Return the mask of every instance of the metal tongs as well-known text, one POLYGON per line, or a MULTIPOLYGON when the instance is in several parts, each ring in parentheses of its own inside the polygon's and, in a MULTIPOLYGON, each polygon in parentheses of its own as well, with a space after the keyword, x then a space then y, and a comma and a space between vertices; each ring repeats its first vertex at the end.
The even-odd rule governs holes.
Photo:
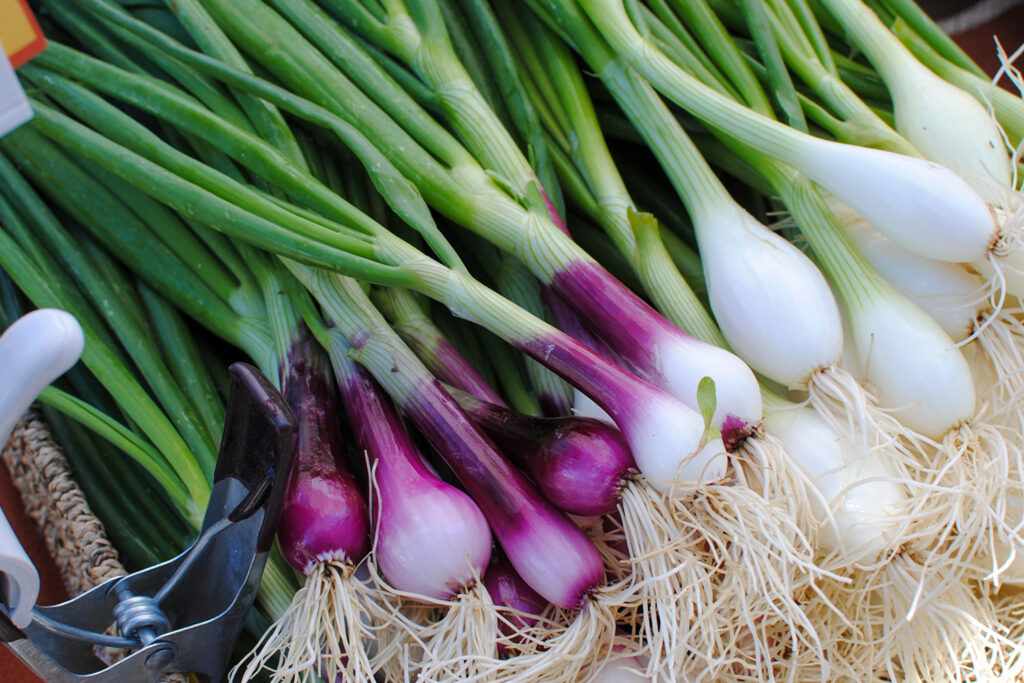
MULTIPOLYGON (((232 383, 212 492, 200 534, 192 546, 176 558, 150 568, 110 580, 63 604, 45 607, 34 605, 40 583, 32 564, 0 513, 0 639, 43 680, 55 683, 71 682, 156 681, 168 673, 193 673, 202 681, 225 681, 229 658, 254 598, 271 545, 295 445, 296 428, 293 414, 271 383, 252 366, 237 363, 231 366, 232 383), (128 655, 108 666, 96 656, 95 648, 120 648, 128 655), (115 625, 115 635, 104 633, 115 625)), ((12 376, 5 361, 5 343, 14 328, 39 311, 17 321, 0 339, 0 432, 15 401, 5 403, 5 383, 26 379, 12 376)), ((38 391, 73 364, 81 348, 81 342, 70 363, 52 362, 30 379, 38 383, 38 375, 52 373, 42 386, 35 386, 27 401, 23 394, 19 414, 25 410, 38 391)), ((28 357, 43 354, 37 338, 36 351, 22 347, 18 350, 28 357)), ((50 325, 50 334, 60 334, 59 328, 50 325)))

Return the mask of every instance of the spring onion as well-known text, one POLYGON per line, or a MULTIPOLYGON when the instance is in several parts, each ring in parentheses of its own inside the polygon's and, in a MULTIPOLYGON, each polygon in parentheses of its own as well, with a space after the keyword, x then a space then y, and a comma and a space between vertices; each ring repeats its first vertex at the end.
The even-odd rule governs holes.
MULTIPOLYGON (((479 585, 480 577, 486 570, 491 552, 491 533, 481 509, 462 491, 439 479, 415 448, 395 410, 373 378, 335 347, 332 357, 349 419, 361 449, 366 455, 372 478, 372 501, 374 536, 373 560, 391 588, 414 600, 430 599, 449 606, 444 618, 429 628, 413 630, 428 654, 422 663, 411 663, 424 676, 431 661, 458 661, 462 653, 493 659, 497 656, 493 639, 498 626, 495 610, 480 608, 489 604, 479 585), (482 614, 484 623, 466 626, 482 614), (467 630, 453 636, 451 631, 467 630)), ((447 671, 450 676, 469 676, 469 672, 447 671)))
POLYGON ((296 593, 289 608, 264 635, 253 654, 236 665, 231 677, 238 673, 248 681, 267 664, 274 670, 273 681, 293 680, 313 674, 353 677, 373 676, 373 668, 364 651, 363 640, 373 636, 363 626, 364 613, 373 605, 372 596, 353 573, 370 548, 368 507, 359 483, 340 459, 343 453, 327 358, 307 331, 292 343, 283 380, 284 396, 296 414, 298 429, 296 452, 298 460, 292 469, 278 524, 278 541, 287 562, 306 577, 303 587, 296 593))

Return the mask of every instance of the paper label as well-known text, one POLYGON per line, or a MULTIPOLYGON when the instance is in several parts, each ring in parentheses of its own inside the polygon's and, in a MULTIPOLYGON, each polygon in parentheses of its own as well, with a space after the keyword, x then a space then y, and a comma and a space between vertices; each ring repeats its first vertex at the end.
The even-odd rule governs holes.
POLYGON ((14 67, 18 67, 40 52, 46 45, 45 39, 33 15, 26 4, 26 0, 0 0, 0 43, 14 67))

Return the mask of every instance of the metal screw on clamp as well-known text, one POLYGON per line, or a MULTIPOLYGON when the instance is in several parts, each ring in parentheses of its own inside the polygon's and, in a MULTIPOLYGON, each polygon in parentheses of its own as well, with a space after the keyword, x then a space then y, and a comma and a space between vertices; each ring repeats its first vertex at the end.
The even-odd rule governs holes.
POLYGON ((160 646, 147 657, 145 663, 146 668, 155 671, 165 668, 173 662, 176 655, 176 649, 173 644, 167 643, 160 646))

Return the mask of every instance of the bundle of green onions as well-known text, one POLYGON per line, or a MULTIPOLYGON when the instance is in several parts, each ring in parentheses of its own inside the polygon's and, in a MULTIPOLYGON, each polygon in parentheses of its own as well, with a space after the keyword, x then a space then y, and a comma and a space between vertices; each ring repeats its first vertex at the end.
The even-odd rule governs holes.
MULTIPOLYGON (((164 493, 154 518, 176 541, 201 518, 223 408, 218 359, 241 352, 279 386, 300 420, 299 451, 263 591, 255 645, 233 671, 233 680, 539 680, 1017 680, 1024 669, 1016 586, 1024 581, 1024 346, 1019 160, 1024 132, 1024 101, 994 87, 910 0, 539 0, 488 3, 469 0, 180 0, 164 5, 103 0, 38 0, 50 47, 18 72, 36 116, 0 142, 0 267, 34 305, 66 308, 84 323, 90 380, 43 398, 118 446, 164 493)), ((169 553, 168 539, 151 527, 150 554, 169 553)), ((114 526, 126 526, 127 507, 110 505, 114 526)))

